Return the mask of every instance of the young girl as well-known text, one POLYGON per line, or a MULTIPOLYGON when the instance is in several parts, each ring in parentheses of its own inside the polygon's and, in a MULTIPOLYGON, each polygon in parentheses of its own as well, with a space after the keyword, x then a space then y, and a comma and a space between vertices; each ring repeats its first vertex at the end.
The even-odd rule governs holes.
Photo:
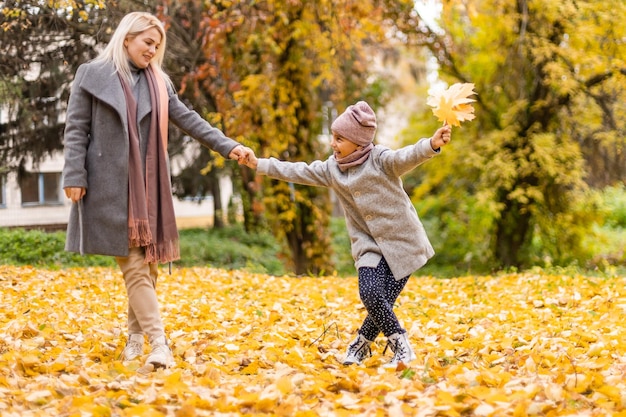
POLYGON ((330 187, 334 190, 345 212, 346 223, 352 244, 352 253, 358 273, 359 295, 368 313, 356 337, 349 346, 343 364, 359 363, 371 354, 370 345, 382 331, 395 355, 385 367, 395 368, 401 363, 406 365, 416 358, 405 331, 401 326, 393 310, 393 305, 412 273, 424 265, 434 252, 414 207, 402 186, 401 176, 440 152, 440 148, 450 142, 451 128, 447 125, 438 129, 430 139, 422 139, 415 144, 396 150, 372 144, 377 127, 375 114, 366 102, 360 101, 350 107, 333 122, 331 128, 333 136, 331 144, 334 154, 324 161, 315 161, 311 163, 279 161, 273 158, 259 159, 250 154, 245 164, 262 175, 306 185, 330 187))

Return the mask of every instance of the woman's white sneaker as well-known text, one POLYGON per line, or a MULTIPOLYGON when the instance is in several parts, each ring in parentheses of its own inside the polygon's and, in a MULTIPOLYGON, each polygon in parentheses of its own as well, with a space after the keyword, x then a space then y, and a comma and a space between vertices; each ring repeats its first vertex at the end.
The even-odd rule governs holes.
POLYGON ((156 338, 151 341, 152 350, 148 356, 146 360, 146 365, 152 364, 155 368, 168 368, 173 362, 173 357, 172 352, 170 348, 167 343, 165 336, 161 336, 156 338))
POLYGON ((123 361, 130 361, 134 360, 143 354, 144 335, 140 334, 130 334, 126 345, 121 353, 121 357, 123 361))

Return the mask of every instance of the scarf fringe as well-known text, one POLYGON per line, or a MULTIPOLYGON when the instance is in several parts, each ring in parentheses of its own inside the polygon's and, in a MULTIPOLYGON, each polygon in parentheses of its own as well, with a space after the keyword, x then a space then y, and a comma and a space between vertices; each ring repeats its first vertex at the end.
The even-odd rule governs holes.
POLYGON ((179 240, 175 239, 156 244, 150 244, 145 247, 145 256, 144 263, 166 263, 180 259, 179 240))
POLYGON ((129 236, 129 247, 141 247, 149 245, 152 240, 152 234, 148 220, 135 220, 130 223, 128 232, 129 236))

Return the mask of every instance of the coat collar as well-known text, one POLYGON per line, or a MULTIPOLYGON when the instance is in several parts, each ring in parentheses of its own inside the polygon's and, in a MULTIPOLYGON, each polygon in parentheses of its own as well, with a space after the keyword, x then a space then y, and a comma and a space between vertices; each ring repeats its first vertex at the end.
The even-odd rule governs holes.
POLYGON ((112 63, 102 63, 93 61, 86 64, 87 70, 81 82, 81 87, 98 99, 106 103, 117 110, 124 119, 126 118, 126 105, 123 92, 119 78, 112 63))
MULTIPOLYGON (((85 64, 88 68, 86 75, 82 80, 81 87, 98 99, 115 108, 125 122, 127 117, 126 107, 126 103, 120 80, 113 64, 108 62, 102 63, 92 61, 92 62, 85 64)), ((150 95, 147 86, 141 90, 140 98, 138 97, 138 105, 137 114, 138 120, 142 120, 145 116, 151 112, 150 95)), ((145 77, 141 77, 143 78, 141 82, 145 82, 145 77)))

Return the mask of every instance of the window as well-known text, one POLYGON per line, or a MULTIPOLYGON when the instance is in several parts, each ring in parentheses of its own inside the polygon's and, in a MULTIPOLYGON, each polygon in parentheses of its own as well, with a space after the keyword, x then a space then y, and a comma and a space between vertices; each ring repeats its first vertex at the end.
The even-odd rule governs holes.
POLYGON ((61 173, 24 173, 21 179, 20 187, 22 196, 22 205, 48 205, 61 204, 60 193, 61 173))
POLYGON ((6 207, 6 175, 4 174, 0 174, 0 208, 2 208, 6 207))

